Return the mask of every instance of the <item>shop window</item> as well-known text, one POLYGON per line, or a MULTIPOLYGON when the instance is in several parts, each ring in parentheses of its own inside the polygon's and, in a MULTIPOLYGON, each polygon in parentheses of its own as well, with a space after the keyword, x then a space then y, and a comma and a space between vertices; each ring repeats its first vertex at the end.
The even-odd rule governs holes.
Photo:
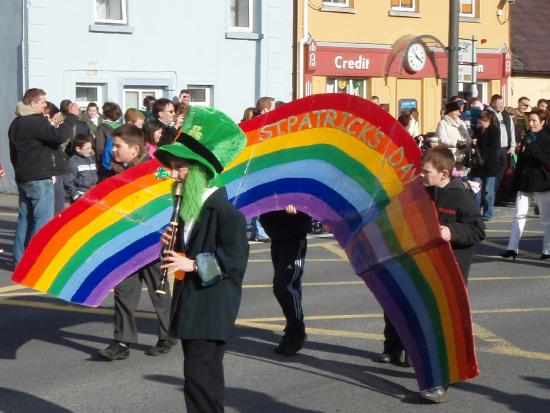
POLYGON ((476 0, 460 0, 460 17, 473 18, 479 17, 477 11, 477 5, 478 1, 476 0))
POLYGON ((254 4, 253 0, 230 0, 230 31, 253 32, 253 16, 254 4))
POLYGON ((92 102, 98 104, 98 107, 102 105, 104 101, 104 94, 105 84, 79 83, 75 84, 75 101, 79 106, 82 109, 86 108, 88 104, 92 102))
POLYGON ((327 6, 338 7, 350 7, 350 1, 348 0, 323 0, 323 5, 327 6))
POLYGON ((94 20, 96 24, 104 24, 127 25, 128 21, 127 18, 127 0, 94 0, 94 20))
POLYGON ((213 87, 208 85, 188 85, 187 89, 189 89, 190 93, 190 104, 194 105, 207 106, 213 106, 213 87))
POLYGON ((391 0, 391 7, 392 11, 396 11, 415 12, 417 11, 417 6, 418 0, 391 0))
POLYGON ((152 96, 158 99, 162 97, 164 92, 163 88, 156 87, 138 86, 128 86, 124 88, 124 95, 123 106, 124 110, 131 108, 144 109, 142 106, 143 99, 147 96, 152 96))
POLYGON ((345 93, 361 97, 366 98, 366 82, 364 79, 342 78, 328 78, 327 80, 326 93, 345 93))

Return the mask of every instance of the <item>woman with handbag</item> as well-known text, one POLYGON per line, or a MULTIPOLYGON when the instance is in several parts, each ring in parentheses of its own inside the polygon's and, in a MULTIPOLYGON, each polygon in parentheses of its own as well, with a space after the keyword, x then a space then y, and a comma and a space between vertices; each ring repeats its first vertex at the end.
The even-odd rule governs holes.
POLYGON ((530 199, 533 195, 539 208, 544 232, 543 248, 540 260, 550 259, 550 172, 549 168, 550 160, 550 134, 544 127, 547 120, 547 112, 535 108, 528 115, 529 132, 520 145, 517 164, 512 181, 512 188, 518 191, 516 198, 516 214, 512 222, 510 238, 507 249, 501 256, 505 258, 512 257, 515 261, 518 251, 518 246, 526 220, 530 199))
POLYGON ((465 157, 471 142, 471 139, 466 125, 460 117, 461 114, 459 102, 455 101, 451 101, 446 104, 445 109, 445 114, 438 124, 436 130, 436 134, 439 138, 440 143, 446 145, 452 152, 455 158, 457 170, 463 170, 465 157))
POLYGON ((470 176, 473 181, 478 182, 481 186, 481 191, 475 195, 474 200, 479 207, 483 206, 483 220, 488 221, 492 220, 495 195, 495 181, 498 167, 497 162, 497 152, 500 146, 500 132, 498 123, 496 117, 488 111, 482 111, 479 116, 478 121, 478 127, 473 129, 475 138, 472 143, 471 168, 470 176))

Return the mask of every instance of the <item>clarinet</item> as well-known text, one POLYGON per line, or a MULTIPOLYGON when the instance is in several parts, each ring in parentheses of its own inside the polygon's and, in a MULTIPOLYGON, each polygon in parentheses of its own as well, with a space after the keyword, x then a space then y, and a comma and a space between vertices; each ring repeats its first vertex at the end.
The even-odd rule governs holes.
MULTIPOLYGON (((167 246, 162 248, 161 253, 161 262, 163 262, 164 257, 167 251, 173 250, 175 243, 178 226, 178 218, 182 200, 183 188, 183 182, 177 181, 175 185, 175 190, 174 195, 175 199, 174 206, 170 220, 169 226, 172 230, 172 236, 167 246)), ((162 295, 166 294, 165 287, 167 282, 168 270, 167 268, 163 268, 161 273, 160 282, 159 286, 155 292, 162 295)))

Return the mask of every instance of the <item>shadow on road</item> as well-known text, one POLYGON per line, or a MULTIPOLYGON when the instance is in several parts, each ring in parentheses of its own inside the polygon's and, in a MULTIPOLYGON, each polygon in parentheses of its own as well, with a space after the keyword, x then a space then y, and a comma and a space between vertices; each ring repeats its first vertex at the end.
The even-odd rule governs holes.
POLYGON ((71 413, 71 411, 60 406, 35 396, 23 392, 0 387, 0 412, 19 413, 39 412, 42 413, 71 413))
MULTIPOLYGON (((270 331, 241 327, 236 330, 237 338, 231 341, 228 346, 228 351, 235 356, 254 359, 305 372, 311 375, 316 375, 329 378, 346 384, 360 387, 399 399, 406 403, 415 403, 418 398, 417 392, 409 389, 386 378, 396 377, 414 380, 415 376, 412 369, 405 369, 391 366, 387 368, 375 364, 371 361, 377 354, 369 351, 333 344, 317 342, 309 338, 304 347, 315 352, 328 353, 326 358, 313 356, 302 351, 293 356, 287 356, 275 354, 273 349, 280 339, 280 335, 270 331), (341 354, 363 358, 364 363, 349 363, 332 359, 329 354, 341 354)), ((417 386, 414 381, 411 386, 417 386)))
MULTIPOLYGON (((239 388, 227 387, 225 390, 225 402, 224 404, 226 408, 231 407, 241 413, 256 413, 260 411, 283 413, 322 413, 321 411, 298 408, 281 402, 269 395, 261 392, 239 388)), ((152 381, 179 387, 179 391, 183 392, 184 379, 179 377, 155 374, 156 375, 147 375, 143 378, 152 381)))
MULTIPOLYGON (((511 411, 521 413, 546 412, 550 405, 549 399, 525 394, 509 393, 493 388, 468 382, 462 382, 454 385, 459 389, 469 392, 483 395, 495 402, 496 402, 508 407, 502 411, 511 411)), ((550 390, 550 379, 546 378, 530 377, 523 377, 524 380, 538 384, 547 391, 550 390)))
MULTIPOLYGON (((16 359, 18 349, 29 341, 36 340, 55 344, 80 351, 91 356, 88 361, 103 361, 95 356, 96 352, 110 343, 113 330, 113 315, 96 312, 92 309, 70 305, 58 300, 42 297, 25 296, 15 299, 3 300, 0 304, 0 321, 3 331, 9 331, 13 333, 0 335, 0 359, 16 359), (103 337, 66 330, 86 323, 105 323, 105 334, 103 337), (53 302, 59 305, 53 308, 40 305, 46 304, 50 307, 53 302), (83 344, 82 340, 98 344, 96 345, 83 344), (79 311, 65 311, 68 309, 76 309, 79 311)), ((140 333, 157 335, 158 321, 154 319, 144 319, 140 317, 137 321, 140 333)), ((134 344, 131 349, 146 351, 148 345, 134 344)), ((102 308, 103 312, 113 310, 102 308)))

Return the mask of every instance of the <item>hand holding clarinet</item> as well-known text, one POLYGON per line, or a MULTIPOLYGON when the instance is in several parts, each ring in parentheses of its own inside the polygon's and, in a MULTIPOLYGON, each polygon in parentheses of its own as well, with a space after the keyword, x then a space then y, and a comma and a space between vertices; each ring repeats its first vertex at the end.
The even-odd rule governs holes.
POLYGON ((178 271, 189 272, 194 270, 195 263, 184 256, 177 254, 174 250, 177 230, 178 226, 179 212, 181 206, 183 190, 183 182, 176 182, 174 194, 175 198, 174 206, 169 225, 161 236, 161 245, 162 243, 161 258, 162 262, 160 268, 162 269, 160 283, 155 292, 159 294, 166 294, 166 289, 168 273, 178 271))
POLYGON ((195 261, 188 258, 184 256, 179 254, 171 249, 167 249, 171 246, 173 249, 173 245, 170 245, 172 239, 173 229, 169 226, 164 232, 161 237, 161 243, 165 249, 164 255, 163 262, 160 268, 164 270, 165 269, 169 272, 180 271, 187 272, 191 272, 196 270, 195 261))

